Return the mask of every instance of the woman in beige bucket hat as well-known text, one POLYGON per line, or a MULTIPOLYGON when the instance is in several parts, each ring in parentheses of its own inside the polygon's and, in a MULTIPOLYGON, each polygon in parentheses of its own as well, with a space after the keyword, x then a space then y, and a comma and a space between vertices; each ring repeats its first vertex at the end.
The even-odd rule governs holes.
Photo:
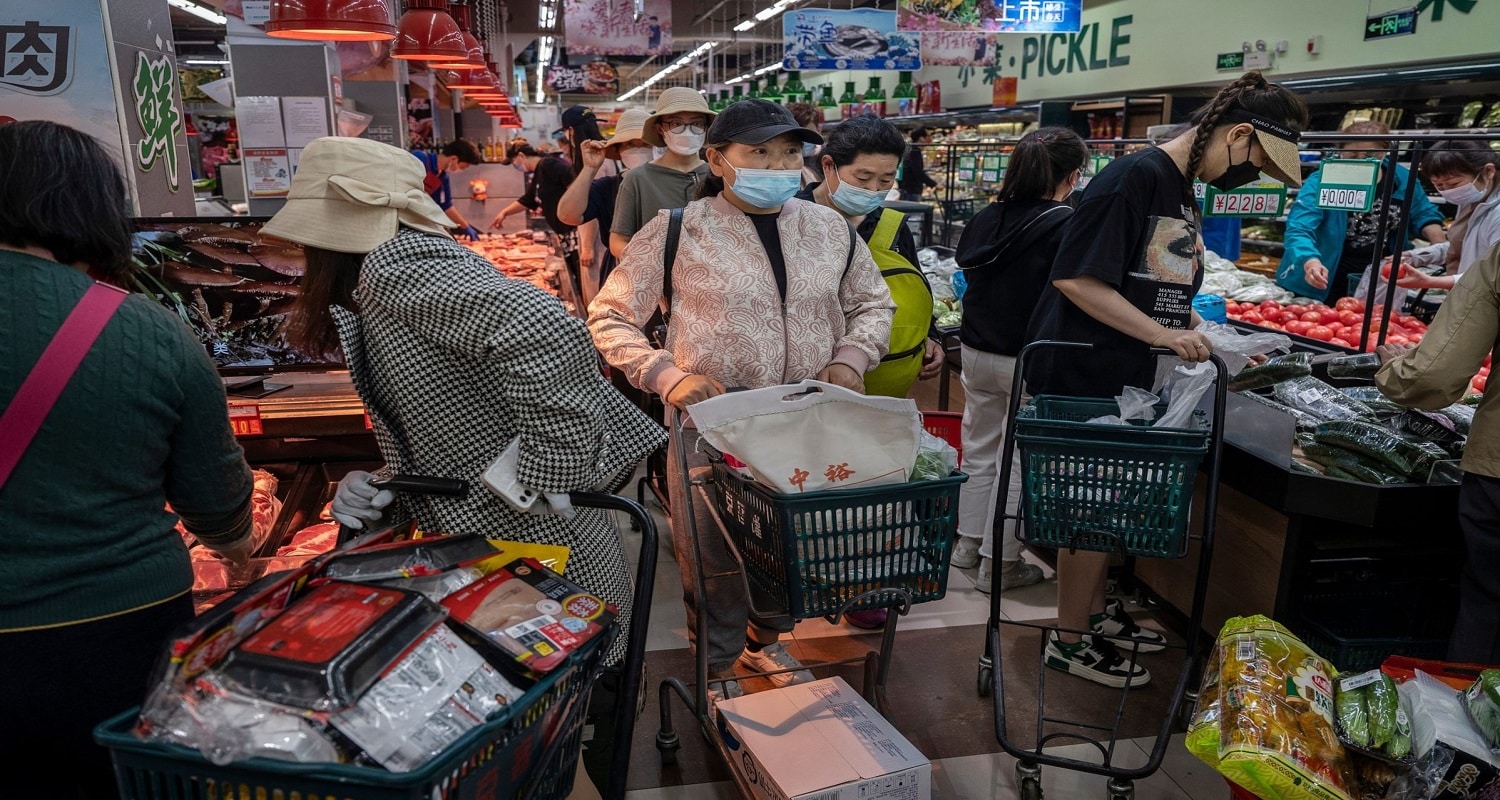
POLYGON ((696 197, 698 189, 709 176, 709 168, 700 155, 707 130, 716 117, 699 91, 688 87, 670 87, 658 97, 657 109, 644 123, 641 137, 648 145, 667 148, 667 152, 652 162, 632 170, 622 182, 610 231, 610 248, 617 260, 633 236, 661 210, 684 207, 696 197))

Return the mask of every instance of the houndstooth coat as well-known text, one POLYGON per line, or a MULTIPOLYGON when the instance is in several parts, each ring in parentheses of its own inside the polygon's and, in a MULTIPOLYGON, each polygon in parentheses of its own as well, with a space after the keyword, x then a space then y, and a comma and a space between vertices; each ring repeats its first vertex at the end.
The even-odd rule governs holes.
MULTIPOLYGON (((666 431, 618 393, 603 376, 585 323, 568 314, 558 300, 526 282, 505 277, 492 264, 453 240, 405 230, 366 256, 354 296, 358 312, 332 308, 354 385, 368 409, 381 452, 392 472, 463 479, 471 484, 467 497, 401 496, 398 503, 429 533, 464 533, 570 547, 567 578, 617 604, 624 624, 631 611, 632 583, 619 535, 606 511, 580 509, 574 520, 520 513, 485 489, 480 475, 515 437, 520 436, 519 478, 522 484, 545 493, 615 488, 643 457, 662 444, 666 431)), ((610 660, 622 653, 626 636, 621 635, 610 660)))

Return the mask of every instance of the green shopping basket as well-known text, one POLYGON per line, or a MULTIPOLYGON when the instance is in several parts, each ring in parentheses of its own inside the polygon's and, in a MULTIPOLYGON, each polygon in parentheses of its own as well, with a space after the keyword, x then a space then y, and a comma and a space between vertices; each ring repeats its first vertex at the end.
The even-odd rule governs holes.
POLYGON ((949 560, 956 532, 959 488, 968 476, 956 471, 947 478, 865 488, 790 494, 776 493, 728 468, 721 460, 714 459, 710 494, 723 524, 740 551, 750 581, 796 620, 889 606, 891 599, 874 596, 845 608, 860 595, 880 589, 905 590, 913 604, 940 599, 946 594, 949 560))
POLYGON ((1135 423, 1125 425, 1092 423, 1087 420, 1119 414, 1118 403, 1111 399, 1081 398, 1039 395, 1016 415, 1015 439, 1020 452, 1023 485, 1024 537, 1028 543, 1051 548, 1114 552, 1150 558, 1179 558, 1187 554, 1189 514, 1197 469, 1209 448, 1210 429, 1202 412, 1195 412, 1192 428, 1157 428, 1135 423))
POLYGON ((132 733, 140 709, 131 709, 98 725, 93 736, 111 752, 122 800, 293 800, 440 800, 478 798, 505 800, 563 800, 571 793, 582 744, 583 724, 590 690, 618 626, 610 634, 596 637, 494 718, 464 735, 444 752, 416 770, 400 773, 360 765, 302 764, 256 757, 219 766, 198 750, 175 744, 143 741, 132 733), (545 764, 539 762, 553 742, 559 742, 545 764))

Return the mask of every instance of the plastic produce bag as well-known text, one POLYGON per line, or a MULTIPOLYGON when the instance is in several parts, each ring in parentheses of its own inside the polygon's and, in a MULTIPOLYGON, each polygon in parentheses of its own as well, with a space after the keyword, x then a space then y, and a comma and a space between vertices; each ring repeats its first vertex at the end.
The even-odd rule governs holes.
POLYGON ((1479 677, 1464 694, 1464 704, 1467 712, 1492 749, 1500 749, 1500 670, 1489 669, 1482 671, 1479 677))
POLYGON ((1168 404, 1166 411, 1153 423, 1153 427, 1174 428, 1192 428, 1193 415, 1202 397, 1213 385, 1217 377, 1217 371, 1211 363, 1204 362, 1192 366, 1178 365, 1168 379, 1163 392, 1168 404))
POLYGON ((1308 376, 1277 383, 1274 388, 1275 399, 1282 403, 1310 414, 1326 421, 1341 420, 1374 421, 1374 415, 1369 408, 1352 399, 1324 381, 1308 376))
POLYGON ((911 480, 932 480, 946 478, 958 468, 958 451, 944 439, 923 430, 919 442, 917 459, 912 471, 911 480))
POLYGON ((1205 321, 1195 328, 1211 341, 1213 352, 1223 360, 1229 376, 1235 376, 1250 363, 1253 356, 1267 355, 1279 351, 1289 351, 1293 344, 1291 339, 1283 334, 1265 333, 1243 334, 1227 324, 1205 321))
POLYGON ((1418 668, 1412 678, 1399 685, 1398 690, 1411 720, 1413 749, 1420 759, 1412 777, 1427 779, 1435 789, 1424 797, 1450 798, 1489 798, 1495 796, 1496 771, 1500 766, 1500 759, 1490 750, 1488 741, 1467 716, 1460 692, 1418 668))
POLYGON ((1350 764, 1333 728, 1332 666, 1279 624, 1265 616, 1229 618, 1221 631, 1216 646, 1220 666, 1219 689, 1222 701, 1217 770, 1264 800, 1349 800, 1350 764))
POLYGON ((1311 375, 1311 362, 1312 354, 1307 352, 1296 352, 1269 358, 1265 363, 1247 367, 1233 376, 1228 385, 1230 391, 1247 391, 1268 387, 1287 380, 1311 375))

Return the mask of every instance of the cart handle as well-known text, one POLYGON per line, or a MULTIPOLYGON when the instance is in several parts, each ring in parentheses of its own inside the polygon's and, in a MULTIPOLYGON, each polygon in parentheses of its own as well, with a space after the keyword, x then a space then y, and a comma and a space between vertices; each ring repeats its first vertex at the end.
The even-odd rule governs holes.
POLYGON ((433 476, 419 476, 398 474, 385 478, 376 479, 371 482, 373 487, 399 492, 440 496, 461 497, 468 493, 469 485, 467 481, 433 476))

